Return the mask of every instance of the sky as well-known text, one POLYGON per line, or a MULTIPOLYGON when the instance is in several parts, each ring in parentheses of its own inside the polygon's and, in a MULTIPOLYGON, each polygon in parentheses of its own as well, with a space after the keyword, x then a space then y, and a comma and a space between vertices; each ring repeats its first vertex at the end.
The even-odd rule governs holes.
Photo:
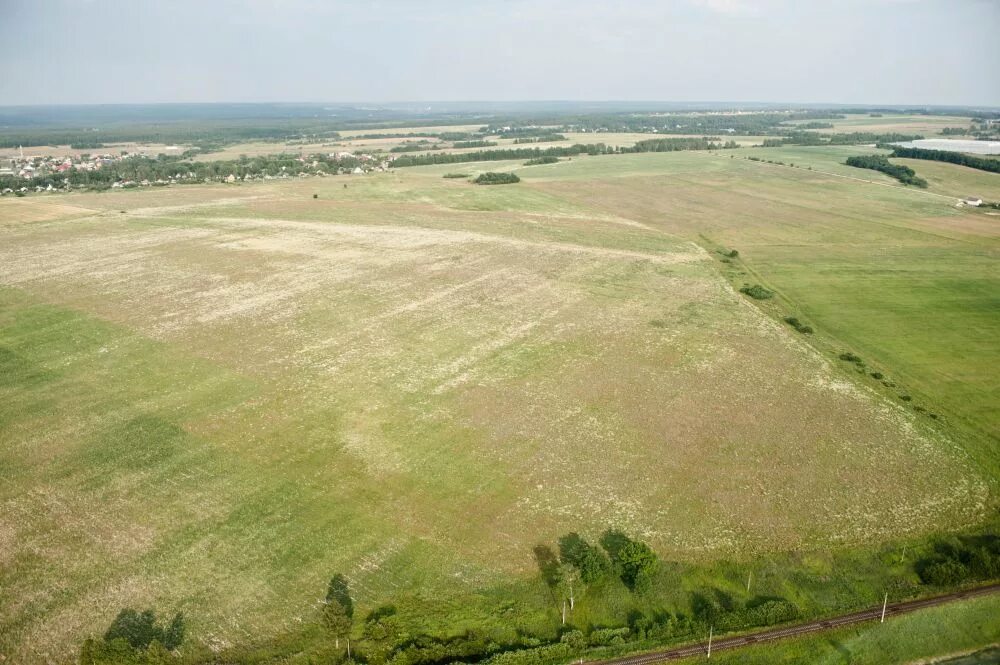
POLYGON ((523 100, 716 101, 1000 106, 1000 0, 0 0, 0 105, 185 102, 361 102, 523 100))

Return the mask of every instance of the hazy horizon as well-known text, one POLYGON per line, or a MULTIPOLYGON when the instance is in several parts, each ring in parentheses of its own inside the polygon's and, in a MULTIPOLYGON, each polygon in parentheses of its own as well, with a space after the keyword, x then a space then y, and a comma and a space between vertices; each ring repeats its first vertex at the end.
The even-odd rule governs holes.
POLYGON ((110 0, 59 0, 30 4, 1 0, 0 47, 6 66, 0 85, 0 105, 52 105, 198 103, 438 104, 468 102, 490 103, 575 102, 715 103, 889 106, 1000 106, 1000 53, 993 38, 1000 23, 1000 3, 989 0, 832 0, 821 5, 780 0, 627 0, 612 8, 593 0, 510 0, 485 6, 451 0, 350 2, 307 0, 220 0, 206 6, 193 0, 144 4, 110 0))

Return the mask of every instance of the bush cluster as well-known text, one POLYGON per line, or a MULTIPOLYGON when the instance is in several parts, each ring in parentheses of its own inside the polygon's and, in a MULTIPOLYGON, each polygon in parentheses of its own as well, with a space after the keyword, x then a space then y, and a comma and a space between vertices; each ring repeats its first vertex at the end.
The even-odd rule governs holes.
POLYGON ((117 665, 155 663, 166 663, 174 660, 171 651, 182 644, 185 634, 185 625, 183 615, 176 613, 168 625, 162 626, 157 623, 155 613, 151 610, 146 610, 140 613, 132 609, 123 609, 114 620, 101 640, 87 639, 81 650, 80 665, 117 665))
POLYGON ((764 300, 772 298, 774 296, 774 292, 758 284, 752 286, 746 285, 740 288, 740 292, 752 298, 759 300, 764 300))
POLYGON ((994 580, 1000 578, 1000 537, 993 535, 954 538, 936 543, 932 554, 916 563, 916 569, 923 583, 938 586, 952 586, 972 581, 994 580))
POLYGON ((783 319, 787 323, 799 332, 803 334, 812 334, 814 331, 812 327, 803 323, 795 317, 788 316, 783 319))
POLYGON ((473 182, 480 185, 491 185, 512 184, 520 182, 520 178, 516 174, 508 172, 486 172, 479 175, 473 182))
POLYGON ((556 163, 560 161, 558 157, 552 156, 541 156, 543 157, 534 158, 529 160, 524 163, 525 166, 540 165, 556 163))

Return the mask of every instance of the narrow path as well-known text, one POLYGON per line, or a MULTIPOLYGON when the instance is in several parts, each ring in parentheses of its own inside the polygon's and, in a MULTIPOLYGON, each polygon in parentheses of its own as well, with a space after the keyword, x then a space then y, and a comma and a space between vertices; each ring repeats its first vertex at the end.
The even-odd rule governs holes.
MULTIPOLYGON (((829 630, 853 624, 861 623, 881 619, 882 607, 878 606, 870 609, 821 620, 733 637, 712 640, 712 652, 726 650, 829 630)), ((890 604, 886 608, 885 614, 887 618, 923 609, 961 600, 1000 592, 1000 582, 986 586, 934 597, 890 604)), ((647 665, 660 662, 708 654, 708 641, 671 649, 600 662, 592 665, 647 665)))

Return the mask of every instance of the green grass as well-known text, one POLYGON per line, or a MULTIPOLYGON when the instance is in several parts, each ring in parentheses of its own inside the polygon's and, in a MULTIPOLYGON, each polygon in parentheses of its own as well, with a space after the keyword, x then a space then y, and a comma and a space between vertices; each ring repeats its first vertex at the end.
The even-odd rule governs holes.
MULTIPOLYGON (((1000 598, 991 596, 925 610, 888 620, 883 624, 866 624, 809 637, 771 644, 712 653, 712 661, 720 663, 739 663, 743 665, 786 663, 814 663, 818 665, 883 665, 913 663, 930 657, 973 651, 1000 641, 1000 622, 995 621, 1000 611, 1000 598)), ((702 659, 687 659, 681 662, 697 662, 702 659)))
MULTIPOLYGON (((679 173, 666 168, 661 176, 634 179, 545 184, 543 190, 580 199, 677 235, 740 251, 739 263, 721 266, 734 285, 757 281, 778 292, 784 312, 775 306, 774 315, 786 316, 789 309, 813 322, 821 349, 851 348, 917 394, 929 410, 947 413, 956 429, 950 430, 994 477, 997 469, 992 451, 1000 431, 997 407, 1000 385, 988 368, 1000 362, 995 340, 1000 334, 1000 303, 995 296, 1000 286, 994 264, 999 241, 991 218, 980 211, 956 209, 952 198, 916 190, 833 178, 822 172, 845 174, 858 170, 840 164, 845 156, 865 149, 854 147, 820 148, 802 147, 739 151, 816 169, 796 168, 714 157, 716 164, 700 173, 679 173)), ((948 166, 948 189, 957 191, 966 177, 971 189, 983 176, 953 165, 948 166)))
MULTIPOLYGON (((994 504, 987 487, 997 476, 989 442, 995 434, 997 313, 994 245, 978 216, 931 195, 828 175, 852 149, 785 149, 759 153, 818 169, 771 166, 740 159, 747 151, 601 156, 520 169, 517 187, 479 187, 441 177, 453 164, 363 178, 33 198, 0 233, 0 560, 0 651, 30 663, 43 650, 65 659, 85 635, 100 633, 123 606, 187 614, 193 654, 210 644, 327 650, 315 631, 317 601, 334 572, 349 575, 361 615, 382 604, 395 603, 410 634, 450 635, 478 627, 507 640, 518 630, 548 639, 558 631, 558 606, 537 576, 530 549, 577 529, 592 539, 611 526, 644 538, 667 560, 650 595, 633 597, 619 583, 585 594, 572 620, 583 627, 623 625, 632 611, 690 612, 691 594, 718 587, 743 602, 757 594, 785 596, 808 615, 827 614, 871 604, 887 587, 905 596, 919 591, 910 564, 935 532, 981 525, 994 504), (847 349, 900 384, 893 392, 834 359, 847 349), (726 282, 761 284, 778 295, 753 306, 726 282), (947 416, 943 425, 900 405, 897 391, 947 416), (808 339, 779 321, 791 312, 817 329, 808 339), (740 251, 730 264, 721 264, 717 245, 740 251), (741 590, 751 569, 756 579, 751 593, 741 590)), ((492 162, 468 166, 470 173, 518 166, 492 162)))

